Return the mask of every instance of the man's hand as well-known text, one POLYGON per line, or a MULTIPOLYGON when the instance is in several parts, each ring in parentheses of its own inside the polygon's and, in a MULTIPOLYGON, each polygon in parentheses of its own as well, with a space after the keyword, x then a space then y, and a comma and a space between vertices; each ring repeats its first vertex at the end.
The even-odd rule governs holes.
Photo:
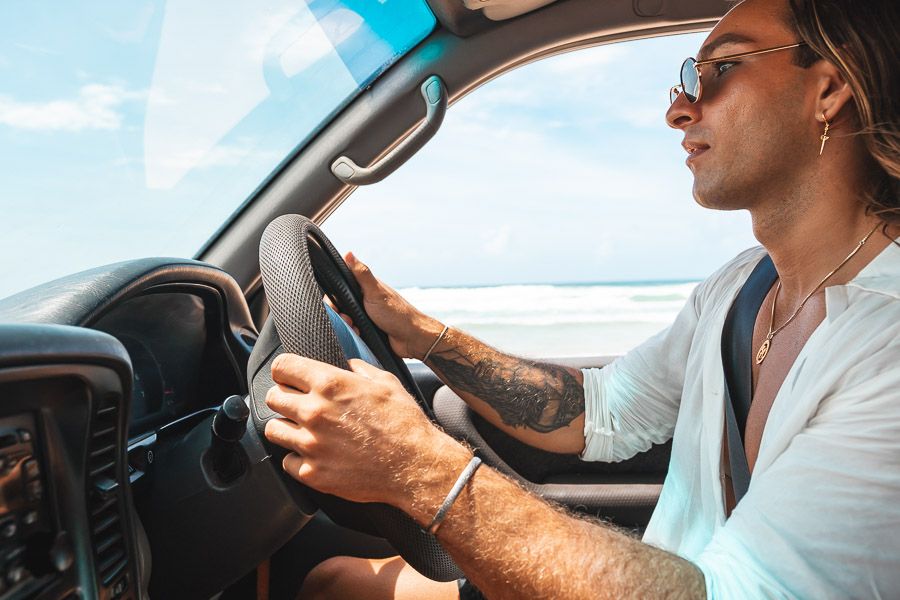
MULTIPOLYGON (((267 422, 266 438, 292 451, 284 460, 283 467, 294 478, 318 490, 359 502, 383 502, 400 508, 423 526, 431 520, 472 453, 434 427, 394 376, 358 360, 350 360, 352 372, 294 355, 282 354, 272 363, 274 386, 266 396, 267 405, 287 417, 267 422)), ((488 467, 479 470, 451 508, 438 534, 442 543, 474 583, 490 598, 703 598, 703 575, 689 563, 601 525, 575 519, 541 501, 488 467)))
POLYGON ((266 396, 266 405, 287 418, 270 420, 266 425, 265 434, 268 440, 290 450, 283 462, 283 469, 297 480, 321 491, 359 502, 390 502, 407 495, 409 484, 430 466, 416 463, 423 458, 422 448, 438 449, 446 445, 460 446, 434 427, 395 376, 359 360, 349 360, 352 372, 293 354, 281 354, 272 363, 273 386, 266 396))
MULTIPOLYGON (((442 329, 442 325, 436 320, 419 311, 395 290, 375 277, 369 267, 357 259, 351 252, 345 254, 345 261, 359 284, 363 294, 363 307, 376 326, 387 334, 392 348, 402 358, 422 358, 430 345, 442 329)), ((343 319, 348 320, 347 316, 342 314, 343 319)))

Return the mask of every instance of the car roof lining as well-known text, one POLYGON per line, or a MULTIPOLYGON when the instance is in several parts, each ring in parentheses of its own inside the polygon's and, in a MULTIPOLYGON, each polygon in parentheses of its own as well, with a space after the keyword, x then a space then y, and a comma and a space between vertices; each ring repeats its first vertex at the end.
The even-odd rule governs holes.
POLYGON ((653 0, 664 7, 664 14, 648 17, 635 13, 635 7, 644 0, 559 0, 536 11, 509 20, 490 22, 464 39, 441 26, 364 91, 260 189, 202 250, 197 257, 230 272, 249 296, 259 285, 259 269, 256 249, 264 227, 276 216, 292 212, 304 214, 320 224, 355 188, 336 180, 328 167, 339 154, 347 154, 361 164, 370 164, 404 139, 418 125, 424 115, 418 86, 428 75, 439 74, 447 86, 451 104, 488 81, 519 66, 566 51, 618 41, 706 30, 733 4, 725 0, 653 0))
POLYGON ((543 7, 556 1, 557 0, 463 0, 463 4, 470 10, 481 10, 487 19, 498 21, 513 18, 538 9, 543 7))
POLYGON ((471 10, 465 6, 461 0, 426 0, 428 4, 441 26, 459 37, 467 37, 491 26, 491 21, 485 17, 482 12, 471 10))
POLYGON ((558 0, 425 0, 442 26, 456 35, 462 37, 466 37, 491 26, 492 22, 507 20, 537 10, 558 0))

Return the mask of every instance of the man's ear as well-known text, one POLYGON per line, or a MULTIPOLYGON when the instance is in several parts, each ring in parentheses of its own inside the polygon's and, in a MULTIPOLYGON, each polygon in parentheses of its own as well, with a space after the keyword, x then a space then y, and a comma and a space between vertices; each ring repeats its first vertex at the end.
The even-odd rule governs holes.
POLYGON ((854 96, 850 86, 836 66, 827 60, 821 60, 811 67, 818 71, 818 83, 816 103, 816 117, 820 118, 824 113, 829 121, 836 122, 851 118, 851 110, 847 110, 847 105, 851 104, 854 96))

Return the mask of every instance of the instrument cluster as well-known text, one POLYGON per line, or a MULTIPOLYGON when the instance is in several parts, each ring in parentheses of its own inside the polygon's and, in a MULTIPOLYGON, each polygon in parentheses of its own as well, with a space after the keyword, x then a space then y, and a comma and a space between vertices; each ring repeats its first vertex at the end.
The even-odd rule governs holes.
POLYGON ((96 322, 94 328, 113 335, 123 343, 131 359, 134 376, 130 412, 130 434, 140 433, 171 421, 198 407, 200 398, 205 395, 201 383, 208 342, 207 317, 203 299, 193 294, 176 292, 147 294, 125 301, 96 322))

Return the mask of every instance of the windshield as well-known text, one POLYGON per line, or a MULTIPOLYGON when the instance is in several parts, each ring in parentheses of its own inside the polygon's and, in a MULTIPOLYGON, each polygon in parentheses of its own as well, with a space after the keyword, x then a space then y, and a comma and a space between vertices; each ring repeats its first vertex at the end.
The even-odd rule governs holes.
POLYGON ((0 6, 0 142, 3 151, 0 189, 4 226, 0 242, 0 297, 68 273, 111 262, 145 256, 192 256, 293 151, 300 147, 377 76, 432 31, 436 22, 423 0, 281 0, 227 3, 195 0, 151 1, 72 3, 13 1, 0 6))

